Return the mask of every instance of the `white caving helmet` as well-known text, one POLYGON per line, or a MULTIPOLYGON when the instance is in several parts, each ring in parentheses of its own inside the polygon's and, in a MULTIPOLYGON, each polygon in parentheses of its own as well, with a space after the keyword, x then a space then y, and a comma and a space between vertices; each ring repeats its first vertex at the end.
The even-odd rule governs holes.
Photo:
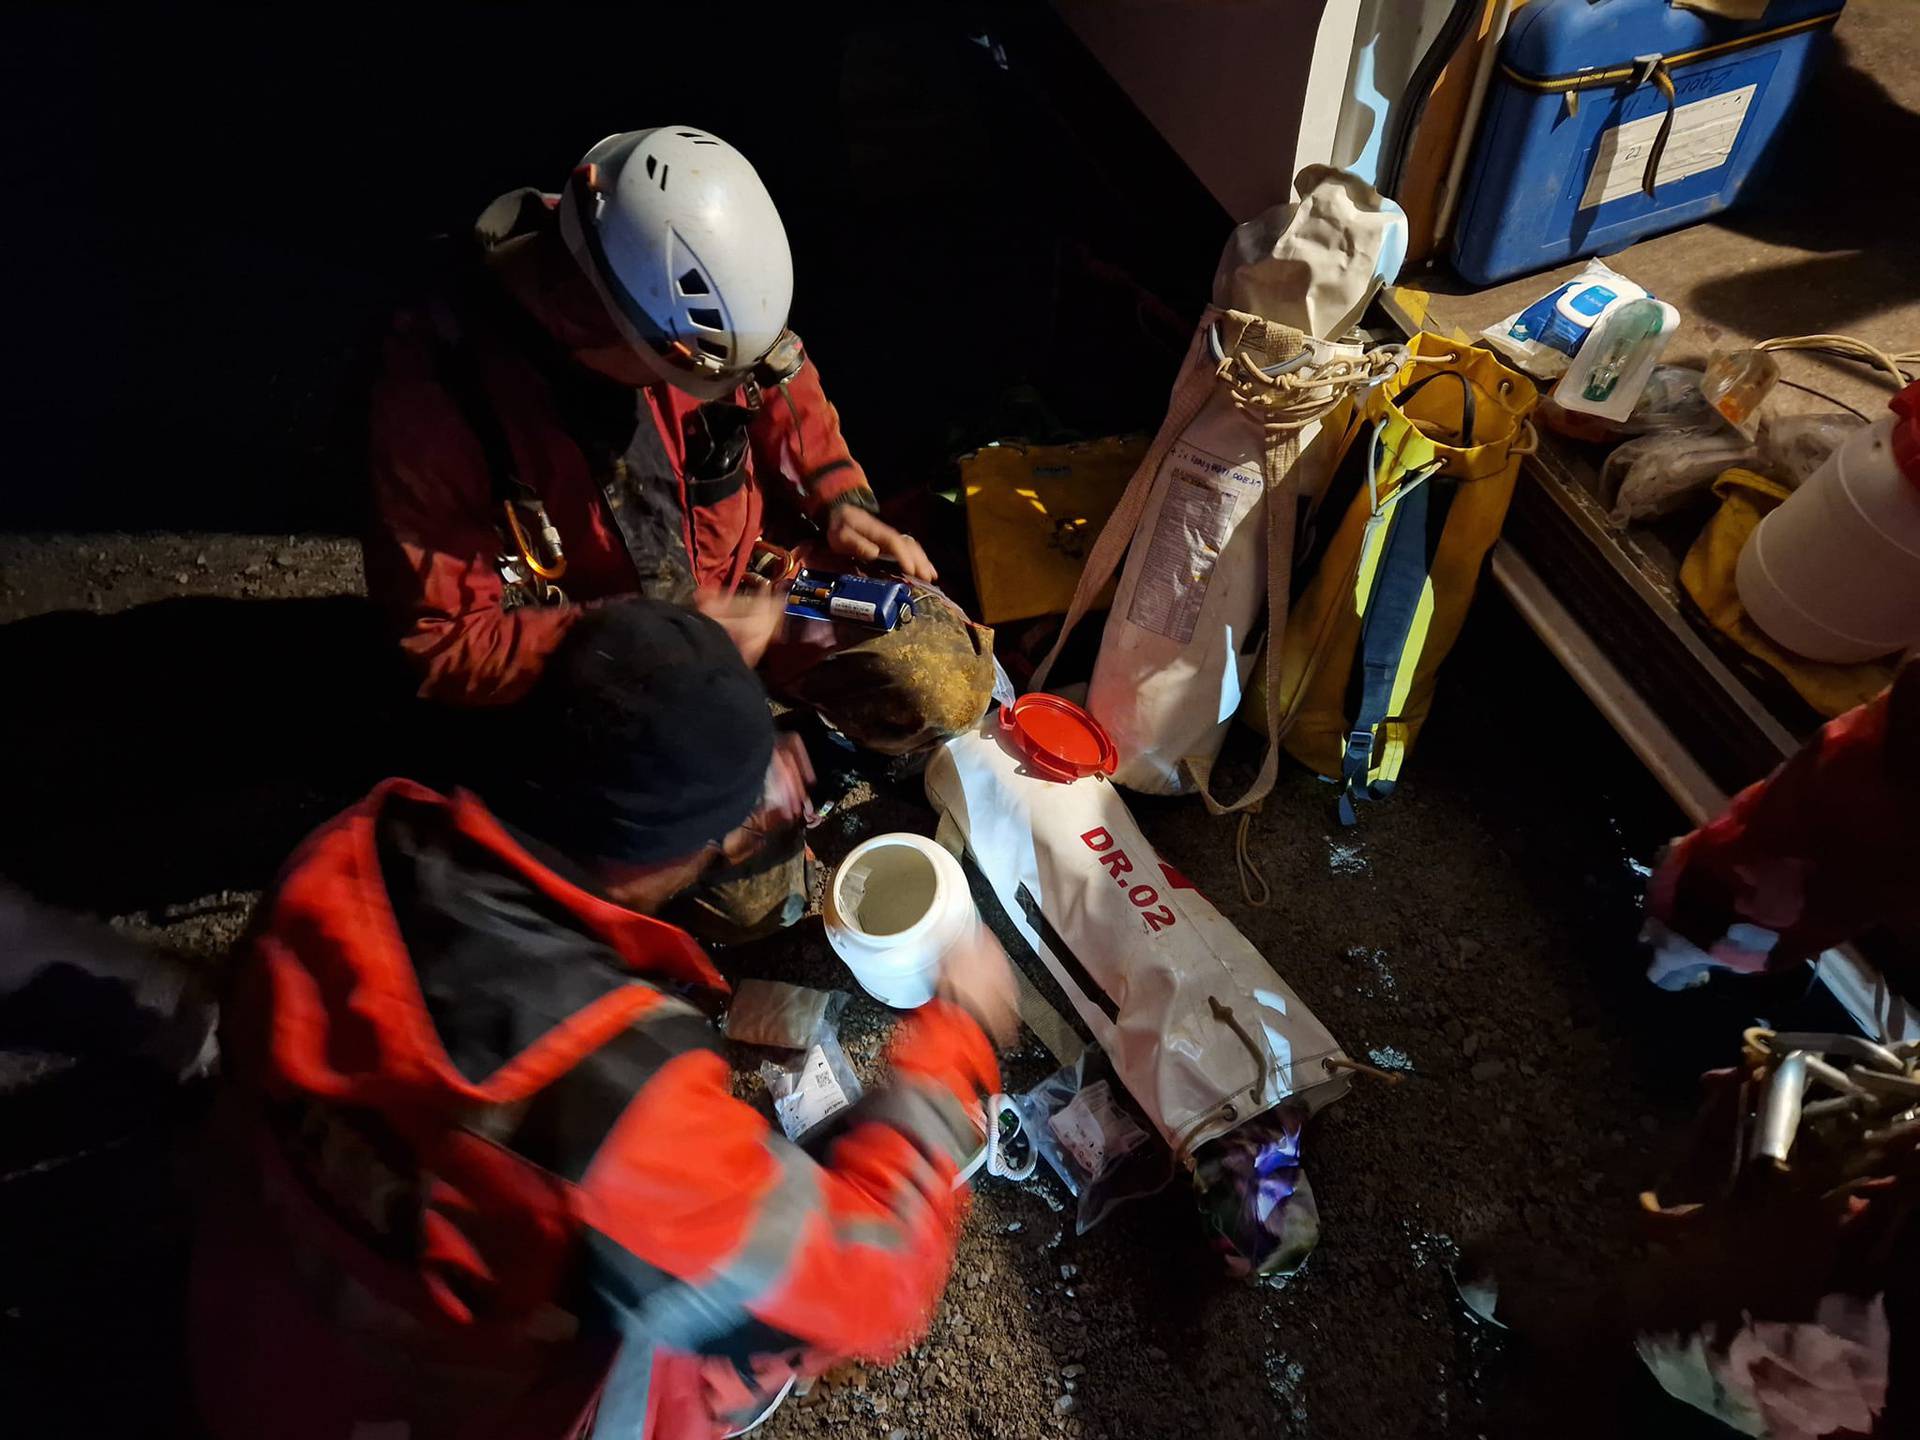
POLYGON ((667 126, 609 136, 588 151, 561 196, 560 215, 563 238, 626 338, 662 380, 702 400, 721 398, 737 387, 780 340, 787 324, 793 285, 791 253, 779 214, 763 182, 743 154, 711 134, 690 127, 667 126))

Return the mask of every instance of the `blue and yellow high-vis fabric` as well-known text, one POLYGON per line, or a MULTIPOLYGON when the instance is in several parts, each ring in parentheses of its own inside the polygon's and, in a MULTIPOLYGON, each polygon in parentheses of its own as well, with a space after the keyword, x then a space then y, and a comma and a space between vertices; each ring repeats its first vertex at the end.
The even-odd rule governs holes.
MULTIPOLYGON (((1341 819, 1352 824, 1356 801, 1389 794, 1430 707, 1437 671, 1460 631, 1487 553, 1496 541, 1513 493, 1520 461, 1535 443, 1528 416, 1538 397, 1533 383, 1484 348, 1423 331, 1409 346, 1409 363, 1390 380, 1328 417, 1326 431, 1339 434, 1343 450, 1302 538, 1295 595, 1285 629, 1280 669, 1282 743, 1297 759, 1342 784, 1341 819)), ((1264 697, 1250 694, 1241 714, 1264 730, 1264 697)))

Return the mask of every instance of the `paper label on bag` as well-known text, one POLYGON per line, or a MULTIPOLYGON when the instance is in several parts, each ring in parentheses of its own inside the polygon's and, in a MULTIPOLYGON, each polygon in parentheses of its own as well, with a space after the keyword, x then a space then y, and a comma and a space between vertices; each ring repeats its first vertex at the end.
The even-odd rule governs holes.
MULTIPOLYGON (((1758 86, 1751 85, 1677 106, 1673 112, 1671 130, 1655 178, 1657 200, 1658 187, 1721 167, 1729 160, 1758 86)), ((1579 208, 1584 210, 1632 195, 1641 190, 1646 163, 1665 120, 1664 110, 1608 129, 1600 134, 1593 165, 1579 208)), ((1712 77, 1689 77, 1689 84, 1710 82, 1712 77)))
POLYGON ((1101 1080, 1085 1087, 1047 1121, 1053 1134, 1087 1177, 1097 1177, 1110 1162, 1124 1156, 1145 1139, 1145 1134, 1114 1101, 1107 1081, 1101 1080))
POLYGON ((1263 481, 1258 462, 1235 464, 1201 449, 1183 438, 1170 447, 1166 462, 1168 481, 1127 617, 1132 624, 1183 645, 1191 641, 1220 553, 1230 539, 1236 520, 1261 492, 1263 481))
POLYGON ((787 1139, 796 1140, 820 1123, 848 1106, 849 1100, 836 1079, 822 1047, 816 1044, 808 1052, 799 1080, 791 1094, 775 1099, 775 1110, 787 1139))

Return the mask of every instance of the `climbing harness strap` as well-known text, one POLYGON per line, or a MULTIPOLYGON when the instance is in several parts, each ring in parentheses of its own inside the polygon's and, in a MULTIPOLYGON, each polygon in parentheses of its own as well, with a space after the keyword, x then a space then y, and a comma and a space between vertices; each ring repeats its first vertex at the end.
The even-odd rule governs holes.
POLYGON ((435 332, 434 352, 436 376, 480 446, 487 471, 503 546, 499 564, 508 608, 525 604, 556 605, 566 600, 557 583, 568 570, 562 539, 538 493, 521 477, 508 436, 487 390, 469 339, 448 301, 439 297, 428 307, 435 332))
MULTIPOLYGON (((1367 479, 1370 507, 1354 589, 1354 604, 1362 619, 1349 711, 1353 718, 1341 764, 1339 813, 1342 824, 1355 824, 1357 801, 1392 794, 1405 749, 1405 727, 1392 720, 1404 706, 1417 668, 1433 603, 1429 572, 1455 491, 1449 485, 1432 483, 1444 463, 1433 459, 1398 480, 1383 501, 1380 484, 1380 431, 1375 429, 1369 448, 1367 479)), ((1472 446, 1475 427, 1473 385, 1458 371, 1440 371, 1412 384, 1397 397, 1403 406, 1433 381, 1451 376, 1463 390, 1460 446, 1472 446)))

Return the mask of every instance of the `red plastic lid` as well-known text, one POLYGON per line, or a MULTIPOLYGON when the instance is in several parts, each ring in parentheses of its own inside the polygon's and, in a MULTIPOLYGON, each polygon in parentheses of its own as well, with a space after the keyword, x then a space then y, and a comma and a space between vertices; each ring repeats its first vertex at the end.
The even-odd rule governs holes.
POLYGON ((1906 479, 1916 487, 1920 487, 1920 381, 1906 387, 1889 402, 1897 418, 1891 434, 1891 446, 1895 462, 1906 479))
POLYGON ((1037 692, 1022 696, 1001 712, 1001 725, 1034 771, 1047 778, 1068 782, 1090 775, 1111 775, 1117 767, 1117 749, 1105 728, 1082 707, 1053 695, 1037 692))

